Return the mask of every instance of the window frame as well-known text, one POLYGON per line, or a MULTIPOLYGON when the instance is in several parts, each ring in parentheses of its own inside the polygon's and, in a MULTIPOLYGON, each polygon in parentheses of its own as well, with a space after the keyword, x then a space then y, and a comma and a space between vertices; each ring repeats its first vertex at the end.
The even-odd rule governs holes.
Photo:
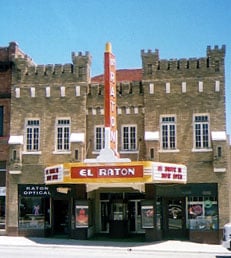
POLYGON ((177 122, 176 115, 174 114, 166 114, 160 116, 160 137, 161 135, 160 142, 160 149, 163 151, 176 151, 177 149, 177 122), (163 121, 163 119, 174 119, 171 121, 163 121), (165 126, 165 133, 163 130, 165 126), (165 142, 163 138, 164 137, 165 137, 165 142), (164 136, 164 132, 166 135, 164 136), (173 131, 173 135, 172 133, 173 131))
POLYGON ((38 118, 27 118, 25 122, 25 151, 28 153, 35 153, 40 152, 40 125, 41 127, 40 119, 38 118))
POLYGON ((198 151, 209 150, 211 147, 210 127, 210 117, 208 113, 197 113, 193 115, 193 149, 194 151, 198 151), (207 117, 206 121, 203 121, 203 117, 207 117), (197 116, 199 118, 200 116, 200 118, 197 122, 196 120, 197 116), (205 128, 205 124, 206 126, 208 128, 205 128), (206 131, 208 133, 205 135, 206 131))
POLYGON ((96 125, 94 129, 94 149, 97 153, 98 152, 102 149, 104 148, 105 144, 105 127, 102 125, 96 125), (100 134, 100 137, 97 137, 98 134, 100 134), (99 132, 96 131, 99 130, 99 132), (98 146, 99 144, 99 148, 98 146))
POLYGON ((58 117, 60 118, 56 118, 55 125, 55 152, 58 153, 70 153, 71 149, 70 134, 71 136, 71 119, 68 117, 58 117), (61 122, 59 125, 59 121, 68 121, 68 123, 61 124, 61 122), (68 132, 64 130, 68 128, 68 132), (65 136, 66 133, 68 133, 68 136, 65 136), (69 145, 68 146, 66 149, 65 145, 69 145), (61 147, 61 148, 59 147, 60 145, 61 147), (58 129, 63 129, 61 130, 58 129), (60 136, 61 134, 61 138, 60 136))
POLYGON ((125 152, 136 152, 138 150, 137 139, 138 134, 137 129, 137 125, 133 124, 125 124, 121 126, 121 150, 125 152), (127 128, 128 128, 128 132, 127 142, 125 143, 124 138, 125 140, 124 129, 127 128), (132 139, 132 133, 136 134, 135 135, 134 139, 132 139), (132 129, 136 130, 133 132, 131 132, 131 128, 132 129), (127 145, 127 149, 125 146, 126 143, 127 145), (132 144, 134 144, 134 147, 132 147, 132 144))

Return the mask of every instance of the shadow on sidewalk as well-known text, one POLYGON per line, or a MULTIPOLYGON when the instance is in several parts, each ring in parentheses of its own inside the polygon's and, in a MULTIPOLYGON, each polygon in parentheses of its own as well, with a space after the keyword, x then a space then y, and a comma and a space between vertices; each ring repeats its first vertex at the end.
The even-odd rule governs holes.
POLYGON ((44 238, 34 237, 28 237, 28 239, 36 243, 36 244, 49 245, 57 245, 76 246, 95 246, 101 247, 99 246, 106 247, 130 247, 145 246, 152 245, 160 243, 161 242, 146 242, 143 236, 133 236, 126 238, 111 238, 107 236, 101 235, 100 236, 96 236, 87 240, 79 240, 68 238, 64 236, 57 236, 44 238))

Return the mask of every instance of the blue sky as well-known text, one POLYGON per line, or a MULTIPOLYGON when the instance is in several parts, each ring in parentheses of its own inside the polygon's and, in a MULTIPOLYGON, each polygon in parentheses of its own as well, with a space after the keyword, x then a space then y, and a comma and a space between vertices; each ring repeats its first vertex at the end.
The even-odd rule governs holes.
POLYGON ((128 68, 141 68, 140 50, 159 49, 161 59, 201 57, 206 56, 206 48, 209 44, 212 47, 226 45, 226 89, 228 134, 231 134, 231 100, 230 96, 231 60, 231 0, 105 0, 16 0, 12 1, 6 0, 0 0, 1 11, 0 22, 0 47, 7 46, 10 41, 16 41, 21 49, 30 56, 38 64, 71 63, 71 52, 88 51, 92 54, 92 76, 103 73, 103 55, 106 41, 110 41, 117 60, 117 69, 128 68))

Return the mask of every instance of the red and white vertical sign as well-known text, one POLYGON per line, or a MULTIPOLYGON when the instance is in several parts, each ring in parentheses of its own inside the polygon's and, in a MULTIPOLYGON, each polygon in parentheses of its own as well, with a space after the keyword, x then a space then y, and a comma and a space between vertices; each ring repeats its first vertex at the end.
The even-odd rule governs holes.
POLYGON ((104 94, 105 123, 105 148, 111 148, 116 155, 118 155, 117 150, 117 123, 116 119, 117 115, 116 106, 116 63, 115 56, 112 54, 111 49, 111 44, 107 42, 104 57, 104 88, 105 96, 104 94))

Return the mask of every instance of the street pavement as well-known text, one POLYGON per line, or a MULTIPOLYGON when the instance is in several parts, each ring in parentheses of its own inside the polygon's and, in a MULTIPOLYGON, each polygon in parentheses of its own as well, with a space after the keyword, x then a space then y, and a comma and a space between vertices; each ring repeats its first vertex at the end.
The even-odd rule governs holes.
POLYGON ((200 243, 195 243, 187 241, 177 241, 173 240, 156 242, 122 242, 111 240, 110 241, 86 240, 63 239, 59 238, 39 238, 35 237, 33 238, 5 236, 0 236, 0 246, 31 246, 38 247, 45 246, 66 247, 64 248, 72 247, 70 248, 76 247, 79 249, 107 249, 105 250, 116 249, 121 250, 121 249, 138 251, 141 252, 153 252, 157 251, 162 252, 173 252, 204 253, 221 255, 225 255, 225 257, 231 257, 231 252, 227 250, 221 245, 204 244, 200 243))

